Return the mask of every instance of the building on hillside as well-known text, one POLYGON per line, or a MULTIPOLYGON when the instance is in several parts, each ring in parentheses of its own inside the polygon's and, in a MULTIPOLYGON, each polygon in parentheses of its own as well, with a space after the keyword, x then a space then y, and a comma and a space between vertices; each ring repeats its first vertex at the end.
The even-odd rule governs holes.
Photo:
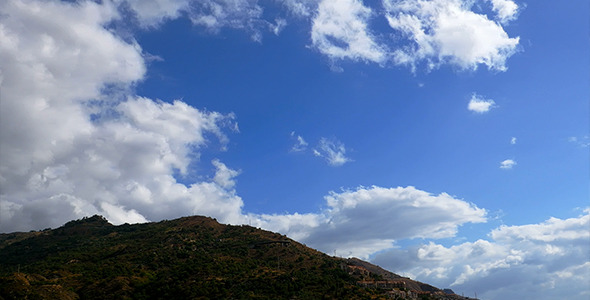
POLYGON ((365 280, 361 281, 358 281, 357 284, 364 287, 371 288, 379 288, 388 290, 391 289, 406 289, 406 282, 402 281, 394 281, 388 280, 378 281, 365 280))
POLYGON ((369 277, 370 276, 370 272, 365 268, 360 266, 348 265, 346 267, 346 271, 347 271, 349 275, 354 275, 358 276, 369 277))

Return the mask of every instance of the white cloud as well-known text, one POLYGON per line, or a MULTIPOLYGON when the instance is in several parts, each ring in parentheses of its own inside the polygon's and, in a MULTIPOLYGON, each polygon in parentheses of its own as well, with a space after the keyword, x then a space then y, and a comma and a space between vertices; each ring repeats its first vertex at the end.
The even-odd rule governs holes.
POLYGON ((585 148, 590 147, 590 136, 586 135, 581 137, 572 136, 568 138, 568 142, 575 144, 583 148, 585 148))
POLYGON ((229 168, 224 164, 217 159, 216 159, 211 162, 216 168, 217 170, 213 179, 215 183, 225 189, 230 189, 234 188, 236 183, 234 178, 239 175, 240 172, 229 168))
POLYGON ((517 138, 516 137, 512 137, 510 141, 511 146, 512 145, 515 145, 517 142, 517 138))
POLYGON ((276 35, 279 35, 282 30, 287 26, 287 22, 286 20, 281 18, 277 18, 276 20, 275 18, 275 24, 270 24, 271 31, 276 35))
POLYGON ((518 5, 510 0, 489 0, 492 4, 493 11, 497 13, 497 18, 501 23, 505 24, 515 19, 518 11, 518 5))
POLYGON ((291 137, 291 138, 296 140, 294 145, 292 146, 291 151, 294 152, 299 152, 306 151, 307 149, 308 144, 302 136, 298 135, 296 135, 294 131, 290 133, 291 137))
POLYGON ((281 4, 286 7, 289 12, 298 17, 307 17, 311 16, 313 12, 317 7, 319 0, 280 0, 281 4))
POLYGON ((442 287, 451 287, 457 292, 465 291, 466 295, 475 291, 484 299, 511 299, 522 298, 524 294, 531 299, 585 299, 590 291, 587 284, 590 277, 589 255, 590 251, 590 216, 587 209, 584 215, 568 219, 552 218, 542 223, 518 226, 502 226, 491 231, 491 241, 479 240, 449 247, 430 242, 412 249, 394 249, 378 254, 373 261, 383 266, 420 280, 442 287))
POLYGON ((122 117, 111 120, 105 120, 93 126, 91 134, 75 136, 75 140, 69 144, 64 145, 59 141, 53 149, 60 154, 49 155, 47 162, 38 161, 21 176, 7 172, 10 188, 2 197, 3 202, 13 203, 9 218, 2 220, 4 230, 16 230, 24 228, 55 227, 68 220, 96 213, 102 214, 114 223, 157 220, 191 214, 211 215, 226 223, 238 223, 242 221, 241 208, 243 204, 233 189, 235 183, 233 179, 238 173, 215 159, 213 163, 217 170, 211 181, 195 182, 188 186, 178 183, 172 175, 175 169, 185 172, 190 162, 190 152, 205 145, 205 134, 214 133, 219 130, 217 119, 226 118, 216 113, 205 114, 181 102, 169 103, 157 103, 145 98, 127 100, 118 105, 116 111, 122 117), (40 219, 34 212, 50 206, 60 208, 43 212, 40 219))
POLYGON ((494 101, 490 99, 486 99, 474 93, 471 98, 468 104, 468 110, 478 113, 482 114, 487 112, 496 105, 494 101))
MULTIPOLYGON (((218 32, 224 27, 236 29, 245 30, 250 33, 253 40, 260 41, 262 38, 260 31, 261 27, 268 27, 269 22, 262 20, 263 8, 257 4, 258 0, 202 0, 193 2, 189 12, 189 16, 193 24, 205 27, 214 32, 218 32)), ((276 26, 271 26, 270 29, 276 33, 276 26)))
POLYGON ((0 20, 0 36, 3 41, 0 45, 0 64, 3 76, 0 127, 0 134, 3 159, 0 163, 2 177, 13 174, 23 177, 36 162, 51 162, 53 154, 61 154, 57 147, 71 144, 76 136, 90 134, 92 130, 83 100, 101 99, 99 90, 106 84, 129 83, 142 78, 145 68, 138 45, 126 43, 103 28, 102 25, 117 17, 116 11, 110 5, 100 5, 90 2, 77 5, 60 2, 30 2, 8 1, 1 4, 4 16, 0 20))
POLYGON ((407 0, 403 1, 383 0, 384 11, 374 12, 360 0, 284 0, 276 2, 284 11, 277 11, 273 5, 255 0, 204 0, 200 1, 178 0, 115 0, 119 6, 131 8, 142 27, 155 27, 167 20, 187 15, 195 25, 204 27, 211 32, 218 33, 224 28, 243 30, 249 33, 253 40, 260 42, 264 32, 271 31, 277 36, 287 24, 287 16, 310 21, 311 46, 331 59, 331 64, 338 60, 347 60, 372 62, 384 65, 391 63, 408 65, 413 69, 424 61, 430 70, 446 63, 458 66, 462 69, 476 69, 481 63, 494 70, 506 70, 506 60, 515 53, 520 38, 510 38, 502 26, 517 17, 518 7, 512 0, 487 0, 494 14, 492 21, 487 15, 474 12, 472 8, 475 2, 466 0, 407 0), (391 27, 403 35, 387 41, 386 35, 377 35, 371 27, 371 19, 382 16, 386 17, 391 27), (410 44, 402 42, 405 36, 410 44))
POLYGON ((168 19, 177 19, 182 11, 186 11, 189 7, 190 0, 115 0, 120 4, 126 3, 135 13, 141 27, 151 27, 159 25, 168 19))
POLYGON ((249 214, 248 217, 249 222, 254 226, 258 226, 265 229, 283 233, 296 240, 302 242, 309 236, 312 231, 327 223, 327 217, 319 213, 311 213, 303 214, 295 213, 293 214, 276 214, 272 215, 266 214, 249 214))
POLYGON ((321 138, 319 142, 317 147, 313 149, 314 155, 326 159, 329 165, 334 166, 341 166, 348 162, 352 161, 350 158, 346 157, 346 149, 344 144, 339 141, 335 139, 321 138))
POLYGON ((509 226, 503 225, 491 232, 491 237, 495 240, 514 242, 524 241, 538 243, 550 243, 565 242, 566 245, 568 240, 583 240, 590 237, 590 232, 585 230, 590 223, 590 208, 584 211, 585 214, 577 218, 572 218, 563 220, 553 217, 542 223, 538 224, 515 226, 509 226))
POLYGON ((3 15, 0 21, 0 67, 2 71, 0 111, 0 200, 1 210, 0 227, 4 231, 25 230, 59 226, 69 220, 98 213, 103 215, 113 222, 140 222, 193 214, 212 215, 225 222, 242 222, 242 200, 234 193, 232 178, 238 174, 218 161, 212 162, 217 170, 214 178, 186 185, 177 182, 173 175, 178 170, 184 174, 192 160, 206 144, 210 135, 217 136, 222 145, 228 141, 221 129, 233 119, 232 115, 200 111, 182 102, 166 103, 132 95, 128 86, 143 78, 145 65, 139 45, 125 41, 103 26, 120 16, 112 5, 92 2, 73 3, 61 2, 8 1, 0 4, 3 15))
POLYGON ((516 161, 515 161, 511 159, 506 159, 500 163, 500 168, 503 169, 511 169, 517 164, 516 161))
POLYGON ((391 248, 396 240, 412 238, 438 238, 451 237, 456 234, 458 226, 470 222, 474 223, 485 222, 486 211, 464 201, 444 193, 436 195, 410 187, 386 188, 374 186, 369 188, 361 187, 355 190, 344 191, 340 193, 333 192, 326 196, 326 209, 320 213, 303 215, 264 215, 256 220, 258 226, 283 232, 313 247, 330 254, 336 253, 342 256, 355 256, 365 258, 378 251, 391 248))
MULTIPOLYGON (((183 0, 116 0, 117 3, 123 6, 127 5, 134 13, 142 27, 157 27, 167 20, 175 19, 185 14, 196 26, 201 26, 214 33, 218 33, 222 28, 229 28, 247 31, 251 35, 252 39, 259 42, 262 38, 262 31, 268 30, 278 35, 287 24, 287 21, 283 18, 276 17, 273 22, 263 19, 263 13, 264 9, 259 5, 257 0, 201 0, 197 1, 183 0)), ((288 8, 306 7, 293 2, 288 8)))
POLYGON ((362 1, 358 0, 323 0, 319 5, 317 13, 313 19, 311 33, 312 45, 322 53, 333 59, 346 59, 367 61, 379 63, 383 63, 386 58, 386 54, 383 48, 375 42, 373 35, 371 34, 367 24, 372 13, 371 9, 363 5, 362 1))
POLYGON ((304 240, 328 252, 332 249, 336 249, 340 254, 364 257, 383 249, 390 248, 393 241, 408 238, 438 238, 454 236, 459 225, 469 222, 485 222, 486 211, 478 208, 471 204, 455 198, 444 193, 436 196, 412 187, 384 188, 374 186, 370 188, 359 188, 355 190, 338 193, 333 192, 326 197, 328 208, 326 212, 329 221, 323 226, 314 231, 304 240))
MULTIPOLYGON (((414 68, 416 64, 425 60, 429 68, 434 68, 445 63, 456 65, 463 69, 476 69, 479 64, 484 64, 490 69, 502 71, 506 70, 505 61, 515 53, 520 38, 510 38, 499 24, 488 19, 486 15, 476 13, 470 10, 475 1, 451 0, 405 0, 401 1, 389 0, 383 0, 387 18, 390 26, 401 33, 411 41, 411 45, 394 51, 394 61, 399 64, 407 64, 414 68)), ((506 1, 497 1, 495 6, 499 11, 502 4, 506 7, 506 1)), ((501 11, 507 19, 507 11, 503 7, 501 11)))

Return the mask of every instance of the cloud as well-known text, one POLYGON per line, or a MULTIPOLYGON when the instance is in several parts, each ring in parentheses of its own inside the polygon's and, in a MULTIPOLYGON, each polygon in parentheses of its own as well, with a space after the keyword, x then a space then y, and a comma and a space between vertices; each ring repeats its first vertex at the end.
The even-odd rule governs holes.
POLYGON ((443 287, 451 287, 457 292, 463 291, 471 293, 475 290, 483 299, 513 299, 520 298, 524 295, 532 299, 585 299, 590 293, 587 283, 590 278, 590 265, 588 261, 590 250, 590 217, 588 208, 582 216, 566 219, 551 218, 543 223, 517 226, 502 226, 491 231, 489 235, 491 240, 479 240, 448 247, 431 242, 409 249, 392 249, 376 255, 373 261, 384 267, 401 272, 405 275, 443 287))
POLYGON ((275 23, 274 25, 272 24, 269 25, 273 33, 278 36, 283 29, 287 26, 287 22, 286 20, 281 18, 277 18, 276 20, 275 18, 275 23))
POLYGON ((500 163, 500 168, 503 169, 511 169, 517 164, 516 161, 515 161, 511 159, 506 159, 500 163))
POLYGON ((510 141, 511 146, 512 145, 515 145, 517 142, 517 138, 516 137, 512 137, 510 141))
POLYGON ((188 10, 190 1, 188 0, 116 0, 115 2, 121 5, 127 5, 135 14, 141 27, 155 27, 169 19, 175 19, 179 17, 182 11, 188 10))
POLYGON ((232 178, 238 173, 213 160, 215 175, 211 178, 185 185, 177 182, 173 174, 186 174, 189 164, 195 163, 200 151, 216 137, 222 147, 228 141, 223 129, 234 124, 233 116, 199 110, 179 101, 167 103, 133 95, 130 86, 144 77, 145 65, 139 45, 122 39, 104 26, 121 16, 109 1, 102 4, 88 1, 79 3, 58 2, 8 1, 0 4, 4 16, 0 20, 0 59, 2 98, 0 110, 0 206, 0 227, 5 231, 27 230, 59 226, 69 220, 98 213, 115 223, 157 220, 189 214, 212 215, 226 223, 241 222, 243 201, 234 193, 232 178))
POLYGON ((367 24, 372 13, 371 9, 363 5, 362 1, 356 0, 324 0, 319 3, 318 11, 312 22, 311 35, 312 45, 322 53, 333 59, 347 59, 383 63, 386 58, 384 49, 375 42, 373 36, 370 32, 367 24))
POLYGON ((291 137, 292 138, 296 140, 296 143, 292 146, 291 151, 294 152, 299 152, 306 151, 307 149, 308 144, 302 136, 298 135, 296 135, 294 131, 290 133, 291 137))
POLYGON ((258 4, 256 0, 202 0, 193 2, 189 12, 189 16, 193 24, 204 27, 215 33, 220 31, 223 28, 228 28, 244 30, 250 33, 253 40, 258 41, 262 40, 261 28, 266 27, 277 34, 282 25, 270 26, 270 22, 262 20, 263 8, 258 4))
POLYGON ((515 19, 518 12, 518 5, 510 0, 489 0, 492 4, 492 8, 494 12, 496 12, 498 20, 503 24, 505 24, 515 19))
POLYGON ((325 197, 326 207, 321 213, 285 215, 262 215, 256 220, 258 226, 283 232, 311 246, 327 253, 336 253, 342 256, 354 256, 366 258, 371 254, 392 247, 395 241, 410 238, 441 238, 454 236, 459 226, 470 222, 474 223, 485 222, 486 211, 464 201, 444 193, 436 195, 410 187, 385 188, 374 186, 369 188, 363 187, 338 193, 333 191, 325 197))
MULTIPOLYGON (((431 69, 447 63, 458 66, 462 69, 476 69, 480 63, 493 70, 503 71, 507 69, 505 65, 507 59, 515 53, 520 38, 510 38, 500 24, 488 19, 486 15, 476 13, 471 10, 474 1, 452 0, 405 0, 401 1, 391 0, 384 0, 383 3, 389 25, 409 40, 411 44, 394 51, 393 55, 395 63, 409 65, 413 68, 420 62, 425 61, 431 69)), ((514 17, 510 13, 509 1, 493 1, 494 9, 506 19, 514 17)))
POLYGON ((282 0, 281 3, 290 13, 297 17, 310 17, 315 9, 317 9, 317 7, 319 0, 282 0))
MULTIPOLYGON (((287 18, 295 18, 299 24, 310 24, 311 47, 331 59, 330 64, 340 60, 372 62, 384 66, 389 64, 408 65, 414 70, 418 64, 426 63, 428 70, 444 64, 451 64, 463 69, 475 69, 482 63, 490 69, 502 71, 506 70, 506 60, 517 51, 518 37, 510 38, 502 26, 517 18, 519 6, 511 0, 486 0, 493 14, 488 15, 475 12, 472 8, 475 2, 466 0, 407 0, 403 1, 383 0, 382 7, 369 8, 360 0, 285 0, 272 3, 260 3, 256 0, 206 0, 200 1, 178 0, 115 0, 118 7, 131 11, 143 28, 156 27, 168 20, 186 16, 196 25, 215 34, 226 28, 246 31, 254 41, 261 42, 265 31, 278 35, 289 22, 287 18), (385 16, 391 28, 395 30, 395 35, 375 30, 372 26, 373 20, 385 16)), ((342 68, 331 66, 338 70, 342 68)))
POLYGON ((140 27, 147 29, 151 27, 157 27, 166 21, 175 19, 185 15, 191 20, 194 25, 204 27, 212 33, 217 33, 224 28, 243 30, 251 34, 252 39, 256 41, 260 41, 262 37, 262 31, 267 30, 278 34, 286 25, 286 20, 277 17, 273 23, 262 18, 264 9, 259 5, 257 0, 202 0, 198 1, 182 0, 115 0, 115 2, 122 10, 129 9, 139 22, 140 27))
POLYGON ((585 148, 590 147, 590 136, 586 135, 581 137, 572 136, 568 138, 568 142, 578 145, 580 147, 585 148))
POLYGON ((471 98, 468 104, 468 110, 478 113, 482 114, 487 112, 496 105, 494 101, 490 99, 486 99, 474 93, 471 98))
POLYGON ((590 222, 590 209, 585 209, 584 214, 576 218, 572 218, 564 220, 552 217, 544 222, 539 224, 515 226, 508 226, 504 225, 492 231, 490 235, 495 240, 500 240, 513 243, 520 242, 528 242, 540 244, 547 243, 555 245, 566 245, 572 241, 578 240, 581 241, 590 238, 590 232, 586 230, 590 222))
POLYGON ((228 190, 234 188, 236 183, 234 178, 240 174, 240 171, 233 170, 227 167, 227 166, 217 159, 213 159, 212 163, 216 168, 216 172, 213 181, 218 185, 224 189, 228 190))
POLYGON ((111 120, 105 120, 91 127, 91 132, 85 135, 77 134, 69 145, 57 140, 56 146, 47 148, 60 154, 49 155, 47 162, 37 161, 21 177, 6 171, 9 188, 2 196, 3 203, 12 203, 6 212, 10 216, 1 218, 3 230, 21 230, 25 228, 54 227, 60 225, 65 221, 97 213, 102 214, 114 223, 167 219, 188 214, 210 215, 228 223, 238 223, 242 221, 241 209, 243 202, 233 191, 234 179, 238 172, 230 169, 217 160, 212 161, 217 171, 212 179, 193 183, 188 186, 178 183, 173 176, 175 170, 185 173, 195 151, 206 144, 205 134, 217 134, 220 129, 218 120, 226 117, 215 113, 203 113, 181 102, 170 103, 159 103, 143 98, 121 102, 115 110, 121 117, 111 120), (46 210, 49 207, 59 207, 59 210, 46 210), (41 209, 46 209, 41 215, 35 212, 41 209))
POLYGON ((144 77, 145 67, 138 45, 125 42, 104 29, 102 25, 119 16, 112 6, 87 2, 75 5, 61 2, 30 2, 8 1, 0 5, 4 15, 1 20, 0 35, 3 41, 0 45, 0 61, 3 78, 2 89, 0 138, 3 158, 0 163, 3 185, 10 179, 4 177, 11 174, 23 177, 36 162, 51 163, 53 154, 61 154, 57 147, 71 144, 77 135, 91 134, 92 124, 88 119, 88 106, 83 100, 102 99, 100 91, 104 85, 129 84, 144 77), (55 18, 55 14, 60 14, 61 18, 55 18))
POLYGON ((317 147, 313 149, 314 155, 326 159, 329 165, 334 166, 341 166, 347 163, 352 161, 350 158, 346 157, 346 149, 344 144, 339 141, 335 139, 321 138, 319 142, 317 147))
POLYGON ((411 187, 385 188, 375 186, 368 188, 360 188, 339 193, 333 192, 325 197, 328 207, 326 213, 329 221, 323 226, 312 232, 305 240, 323 250, 328 252, 332 249, 336 249, 340 254, 364 257, 383 249, 390 248, 395 240, 411 238, 438 238, 454 236, 459 225, 469 222, 485 222, 486 211, 468 203, 445 194, 435 195, 411 187))

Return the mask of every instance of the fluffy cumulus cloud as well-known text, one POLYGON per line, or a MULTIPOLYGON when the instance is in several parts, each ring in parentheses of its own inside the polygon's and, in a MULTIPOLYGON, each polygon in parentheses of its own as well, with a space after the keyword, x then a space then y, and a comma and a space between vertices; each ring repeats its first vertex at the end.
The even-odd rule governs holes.
POLYGON ((474 93, 471 98, 467 106, 468 110, 472 111, 476 113, 482 114, 487 112, 495 106, 495 102, 494 101, 490 99, 486 99, 481 96, 474 93))
POLYGON ((466 202, 446 194, 434 195, 411 187, 385 188, 373 186, 339 193, 333 192, 325 198, 328 206, 326 213, 327 219, 326 224, 311 233, 305 240, 326 251, 336 249, 342 255, 353 255, 363 257, 380 250, 390 248, 395 240, 411 238, 440 238, 454 236, 459 225, 470 222, 476 223, 485 221, 486 211, 466 202))
POLYGON ((345 155, 347 150, 344 144, 336 139, 321 138, 316 148, 312 149, 315 156, 324 158, 330 166, 342 166, 343 164, 353 161, 345 155))
POLYGON ((418 65, 424 63, 429 70, 444 64, 450 64, 461 69, 475 69, 482 64, 493 70, 503 71, 507 69, 506 60, 516 52, 520 37, 509 37, 503 26, 512 20, 516 19, 519 7, 516 3, 510 0, 489 0, 475 5, 479 1, 456 0, 382 0, 382 6, 370 8, 359 0, 343 0, 333 1, 323 0, 316 6, 313 1, 283 1, 294 14, 312 18, 311 38, 313 47, 333 60, 358 60, 386 65, 392 63, 398 65, 406 65, 415 70, 418 65), (370 26, 373 20, 385 16, 386 20, 397 36, 392 39, 388 36, 390 32, 378 34, 370 26), (489 6, 490 15, 474 11, 474 7, 480 5, 489 6))
POLYGON ((469 294, 476 292, 482 299, 520 299, 524 298, 531 299, 587 299, 590 293, 587 283, 590 276, 590 264, 589 260, 590 246, 590 210, 586 209, 582 215, 567 219, 551 218, 543 223, 517 226, 502 226, 491 231, 489 240, 479 240, 448 247, 431 242, 411 249, 394 249, 378 254, 373 261, 391 269, 403 271, 404 274, 439 286, 449 286, 457 292, 464 291, 469 294))
POLYGON ((507 23, 515 19, 518 12, 518 5, 510 0, 489 0, 492 4, 493 10, 497 15, 497 19, 502 23, 507 23))
MULTIPOLYGON (((512 38, 508 36, 501 24, 489 19, 487 15, 474 12, 472 8, 477 1, 453 0, 384 0, 383 2, 390 27, 401 33, 405 37, 410 40, 411 44, 394 51, 393 55, 396 63, 409 65, 413 67, 420 62, 426 62, 429 68, 435 68, 444 63, 448 63, 458 66, 462 69, 476 69, 480 64, 484 64, 490 69, 502 71, 506 69, 506 59, 516 52, 519 41, 518 37, 512 38)), ((515 14, 512 10, 513 1, 503 0, 492 1, 493 8, 497 13, 499 20, 507 20, 513 18, 515 14)))
POLYGON ((446 194, 435 195, 410 187, 385 188, 374 186, 369 188, 363 187, 338 193, 334 191, 325 197, 326 207, 321 213, 302 215, 263 215, 256 219, 257 225, 266 228, 272 228, 286 233, 311 246, 328 253, 335 253, 341 256, 354 256, 366 258, 372 253, 393 247, 394 241, 411 238, 442 238, 454 236, 460 225, 467 223, 478 223, 486 221, 486 211, 474 205, 446 194))
POLYGON ((334 59, 344 59, 361 60, 382 63, 386 58, 385 51, 375 41, 368 27, 368 21, 372 13, 371 9, 363 5, 362 1, 358 0, 324 0, 319 5, 317 13, 312 23, 311 33, 312 45, 322 53, 334 59))
POLYGON ((215 216, 226 222, 240 222, 242 201, 234 192, 231 178, 237 174, 218 161, 213 162, 215 174, 211 180, 185 185, 177 183, 173 174, 186 172, 188 166, 209 137, 217 136, 221 144, 227 142, 222 128, 233 121, 233 116, 201 111, 182 102, 164 103, 130 94, 128 86, 143 78, 145 67, 140 46, 124 40, 104 27, 121 16, 109 1, 102 4, 89 1, 78 3, 61 2, 7 1, 0 6, 4 16, 0 19, 0 61, 2 97, 0 112, 0 191, 0 224, 3 231, 25 230, 59 226, 68 220, 97 213, 103 214, 114 223, 139 222, 199 213, 215 216))
POLYGON ((61 154, 61 147, 70 145, 75 142, 77 136, 92 134, 93 126, 89 119, 83 100, 101 99, 100 91, 105 84, 128 83, 142 78, 145 68, 138 45, 124 42, 104 29, 102 25, 116 17, 116 12, 112 7, 88 2, 79 5, 56 2, 35 2, 5 1, 1 6, 3 13, 0 26, 0 61, 2 73, 2 93, 0 127, 2 145, 1 175, 2 191, 7 192, 27 180, 30 170, 40 163, 53 164, 55 155, 61 154), (61 18, 55 18, 55 14, 61 14, 61 18))
POLYGON ((328 57, 332 63, 342 60, 364 61, 383 65, 406 65, 415 70, 417 66, 424 63, 429 70, 444 64, 450 64, 461 69, 475 69, 482 64, 493 70, 506 71, 506 60, 517 51, 519 37, 509 37, 503 26, 516 19, 519 11, 519 6, 511 0, 382 0, 382 4, 369 6, 361 0, 286 0, 270 2, 263 2, 256 0, 203 0, 199 1, 181 0, 113 0, 116 6, 131 13, 138 21, 140 26, 146 28, 155 27, 167 20, 186 16, 196 25, 216 34, 224 28, 242 30, 248 33, 254 41, 262 42, 265 32, 277 35, 293 20, 299 25, 307 25, 312 48, 328 57), (372 26, 386 20, 394 32, 385 32, 372 26), (488 14, 482 13, 482 6, 487 7, 488 14))

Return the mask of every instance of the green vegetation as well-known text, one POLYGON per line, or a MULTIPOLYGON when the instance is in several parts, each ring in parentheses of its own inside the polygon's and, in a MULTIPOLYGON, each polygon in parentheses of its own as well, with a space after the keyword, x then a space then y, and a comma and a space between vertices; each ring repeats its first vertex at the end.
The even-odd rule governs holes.
POLYGON ((455 295, 449 295, 432 286, 399 276, 362 260, 334 258, 298 243, 282 235, 246 226, 223 225, 210 218, 197 216, 153 223, 114 226, 100 215, 69 222, 60 228, 24 233, 0 234, 0 300, 19 299, 387 299, 468 299, 455 295))
POLYGON ((356 286, 356 279, 343 270, 342 261, 306 247, 281 235, 247 226, 227 226, 205 217, 188 217, 175 220, 144 224, 113 226, 99 215, 69 222, 60 228, 39 232, 0 234, 0 299, 369 299, 384 298, 375 291, 356 286))

